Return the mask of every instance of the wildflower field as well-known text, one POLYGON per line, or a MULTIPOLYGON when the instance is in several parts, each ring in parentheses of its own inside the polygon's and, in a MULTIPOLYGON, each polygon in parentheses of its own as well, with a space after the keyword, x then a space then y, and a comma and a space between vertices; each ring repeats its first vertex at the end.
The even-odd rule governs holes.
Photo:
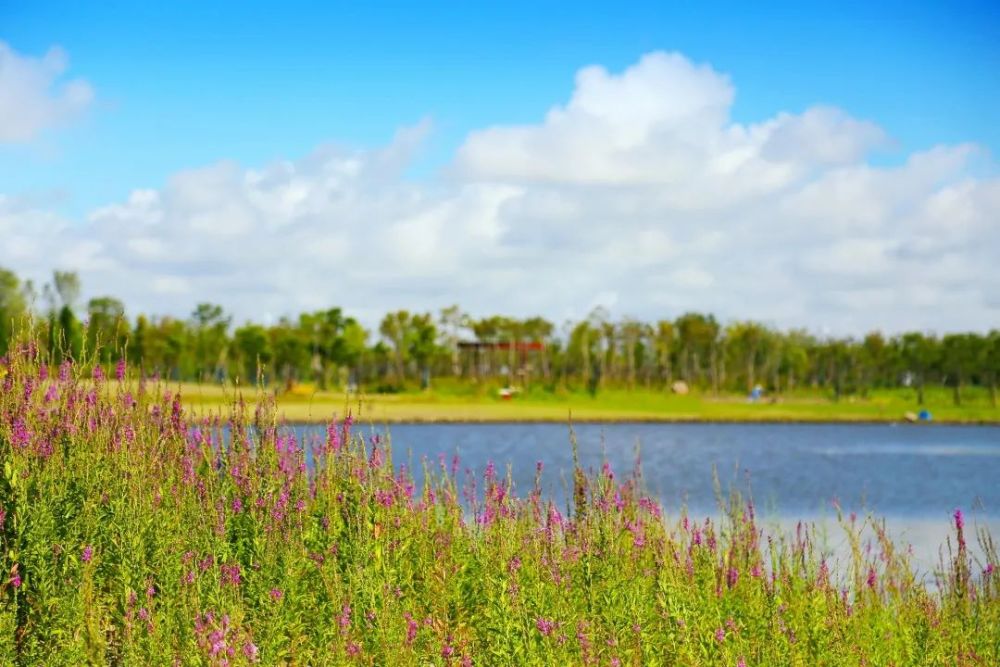
POLYGON ((574 471, 570 507, 556 507, 535 488, 517 490, 491 465, 473 475, 460 474, 458 461, 425 462, 424 485, 417 489, 405 468, 393 464, 390 443, 353 434, 351 419, 330 423, 325 438, 302 442, 280 424, 267 398, 250 405, 237 399, 220 415, 189 420, 179 396, 116 367, 51 365, 31 345, 20 345, 0 362, 0 569, 0 665, 246 665, 986 665, 1000 665, 1000 575, 994 571, 998 551, 984 532, 973 536, 956 510, 953 539, 936 573, 921 576, 874 519, 840 519, 853 553, 847 560, 825 561, 813 528, 803 525, 795 534, 770 536, 759 527, 752 502, 731 497, 720 520, 665 516, 657 502, 643 494, 641 471, 574 471), (866 524, 879 537, 867 546, 861 536, 866 524), (971 557, 971 540, 978 540, 984 558, 971 557))

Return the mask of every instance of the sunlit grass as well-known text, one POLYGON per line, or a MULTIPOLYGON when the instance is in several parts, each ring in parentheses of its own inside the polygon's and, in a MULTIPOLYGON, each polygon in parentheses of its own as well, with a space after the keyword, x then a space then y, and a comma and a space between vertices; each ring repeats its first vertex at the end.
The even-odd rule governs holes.
MULTIPOLYGON (((329 424, 324 437, 303 443, 281 425, 272 402, 244 403, 220 390, 215 405, 234 400, 226 414, 191 423, 172 387, 131 381, 80 380, 71 367, 48 368, 27 348, 9 359, 0 394, 0 548, 0 663, 32 665, 237 665, 242 664, 517 665, 994 665, 1000 663, 1000 581, 993 570, 998 555, 987 534, 979 536, 985 560, 972 559, 962 515, 956 512, 954 538, 933 583, 918 579, 908 558, 872 519, 840 517, 852 554, 845 564, 826 562, 815 530, 807 525, 785 538, 762 531, 752 503, 731 497, 719 521, 681 515, 668 522, 637 476, 604 469, 590 477, 577 467, 567 507, 543 498, 540 481, 519 496, 492 464, 482 471, 465 471, 459 460, 428 461, 422 489, 393 464, 391 443, 355 435, 350 418, 329 424)), ((350 408, 332 399, 327 409, 350 408)))
MULTIPOLYGON (((378 422, 435 421, 537 421, 566 422, 570 416, 577 421, 801 421, 805 422, 854 421, 900 422, 908 413, 928 409, 936 422, 973 423, 1000 423, 1000 410, 991 405, 987 392, 979 388, 965 389, 962 406, 954 406, 950 389, 936 388, 926 390, 925 405, 918 405, 915 392, 907 389, 877 390, 864 397, 846 395, 835 401, 828 394, 816 391, 797 391, 752 403, 743 395, 696 392, 683 396, 645 388, 602 390, 594 396, 583 392, 531 390, 506 401, 499 397, 495 387, 483 387, 478 392, 460 391, 448 386, 430 391, 392 394, 350 394, 318 391, 307 384, 290 393, 268 391, 275 396, 279 414, 292 421, 326 422, 333 414, 344 415, 346 409, 378 422)), ((197 414, 215 411, 229 404, 240 394, 251 399, 259 394, 257 390, 228 385, 185 383, 171 386, 181 392, 185 405, 197 414)))

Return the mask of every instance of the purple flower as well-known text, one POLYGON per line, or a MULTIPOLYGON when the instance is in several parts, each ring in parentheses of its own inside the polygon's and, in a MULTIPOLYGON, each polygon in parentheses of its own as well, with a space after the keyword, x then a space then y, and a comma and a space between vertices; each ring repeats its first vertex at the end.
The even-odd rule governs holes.
POLYGON ((736 667, 747 667, 747 665, 743 657, 741 656, 738 660, 736 664, 736 667))
POLYGON ((93 547, 87 544, 82 551, 81 558, 84 563, 88 563, 91 561, 93 554, 93 547))
POLYGON ((555 622, 542 618, 538 618, 536 621, 536 626, 540 633, 544 636, 550 636, 555 628, 555 622))
POLYGON ((92 374, 94 380, 100 381, 104 379, 104 374, 103 369, 99 366, 94 366, 92 374))
POLYGON ((276 588, 272 588, 270 592, 270 596, 275 602, 280 601, 283 597, 283 590, 276 588))
POLYGON ((339 624, 342 630, 345 630, 349 627, 350 623, 351 607, 348 605, 344 605, 342 609, 342 613, 339 619, 339 624))
POLYGON ((954 518, 956 530, 961 531, 964 527, 964 517, 961 509, 956 509, 954 513, 954 518))
POLYGON ((241 582, 241 570, 239 564, 233 563, 235 564, 229 565, 225 564, 221 565, 221 582, 223 585, 227 585, 239 586, 241 582))
POLYGON ((243 646, 243 652, 246 657, 250 660, 255 662, 258 657, 258 647, 252 642, 246 642, 243 646))
POLYGON ((868 571, 866 582, 868 587, 874 589, 877 581, 877 576, 874 568, 870 567, 868 571))
POLYGON ((14 421, 12 430, 11 443, 15 449, 20 449, 29 445, 31 441, 32 435, 27 425, 22 417, 17 417, 14 421))
POLYGON ((341 445, 337 422, 334 420, 329 423, 327 429, 327 452, 335 452, 339 451, 341 445))
POLYGON ((447 658, 451 657, 454 653, 454 649, 450 644, 446 644, 441 648, 441 653, 442 657, 447 658))
POLYGON ((10 580, 11 585, 15 588, 19 588, 22 584, 22 580, 19 574, 15 573, 10 580))
POLYGON ((726 637, 726 633, 724 628, 720 627, 715 632, 715 640, 721 643, 725 641, 726 637))
POLYGON ((124 379, 126 372, 126 363, 124 358, 120 358, 116 365, 115 374, 116 380, 120 381, 124 379))
POLYGON ((992 575, 995 570, 995 565, 991 562, 986 565, 986 566, 983 572, 984 576, 988 576, 992 575))

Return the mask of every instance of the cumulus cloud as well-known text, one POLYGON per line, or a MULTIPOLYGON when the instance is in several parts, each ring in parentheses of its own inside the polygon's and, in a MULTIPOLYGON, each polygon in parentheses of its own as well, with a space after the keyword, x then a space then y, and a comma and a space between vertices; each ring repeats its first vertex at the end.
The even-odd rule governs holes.
POLYGON ((66 53, 57 47, 53 47, 40 58, 22 55, 14 51, 7 43, 0 41, 0 143, 22 143, 34 140, 46 129, 62 126, 76 118, 88 108, 94 99, 94 91, 84 79, 61 80, 69 62, 66 53))
POLYGON ((225 161, 176 174, 160 189, 134 191, 128 199, 95 210, 83 221, 65 221, 26 201, 0 197, 0 231, 9 241, 0 250, 0 263, 32 274, 55 266, 81 269, 89 291, 122 295, 134 310, 185 314, 200 299, 221 302, 243 319, 339 304, 371 323, 389 308, 433 309, 458 302, 474 313, 543 314, 555 320, 583 317, 596 303, 611 306, 616 314, 648 318, 671 317, 690 309, 846 333, 868 330, 988 328, 997 322, 1000 277, 1000 183, 983 149, 970 145, 942 146, 908 156, 896 166, 873 166, 867 156, 891 144, 882 127, 825 105, 741 125, 729 117, 736 90, 726 75, 676 54, 650 53, 619 74, 594 66, 581 69, 569 101, 553 107, 534 125, 489 127, 470 133, 441 178, 415 183, 403 175, 430 128, 426 122, 401 130, 390 144, 370 151, 323 145, 308 156, 254 168, 225 161))

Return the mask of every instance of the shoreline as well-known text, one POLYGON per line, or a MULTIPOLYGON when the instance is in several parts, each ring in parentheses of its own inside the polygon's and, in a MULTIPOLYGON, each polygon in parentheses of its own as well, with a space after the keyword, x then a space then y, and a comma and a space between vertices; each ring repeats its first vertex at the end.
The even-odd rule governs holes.
MULTIPOLYGON (((1000 427, 1000 420, 976 419, 938 419, 927 422, 909 422, 903 419, 843 418, 769 418, 749 419, 740 417, 726 418, 713 417, 667 416, 659 417, 641 416, 566 418, 527 417, 521 418, 499 417, 446 417, 385 416, 376 420, 366 415, 355 418, 355 424, 428 425, 478 425, 561 424, 565 425, 582 424, 592 425, 643 424, 684 425, 700 424, 709 425, 742 425, 755 426, 778 425, 818 425, 825 426, 848 425, 885 425, 918 428, 952 426, 983 427, 1000 427)), ((331 417, 304 417, 287 418, 279 408, 276 413, 289 425, 300 426, 320 426, 330 424, 331 417)))
POLYGON ((897 393, 889 393, 862 401, 847 400, 837 403, 810 396, 794 397, 775 403, 748 403, 735 396, 658 396, 645 391, 632 394, 618 391, 596 399, 579 396, 570 396, 553 400, 530 397, 513 401, 501 401, 480 397, 461 397, 445 395, 356 395, 320 393, 309 396, 286 396, 198 385, 177 385, 171 388, 181 392, 184 409, 195 417, 210 413, 225 414, 238 399, 252 404, 261 399, 273 402, 275 413, 288 423, 326 424, 334 417, 352 413, 358 422, 397 424, 485 424, 586 423, 605 424, 628 423, 673 424, 866 424, 1000 426, 1000 408, 992 407, 981 398, 956 406, 937 395, 922 406, 897 393), (911 421, 923 407, 932 413, 931 421, 911 421))

